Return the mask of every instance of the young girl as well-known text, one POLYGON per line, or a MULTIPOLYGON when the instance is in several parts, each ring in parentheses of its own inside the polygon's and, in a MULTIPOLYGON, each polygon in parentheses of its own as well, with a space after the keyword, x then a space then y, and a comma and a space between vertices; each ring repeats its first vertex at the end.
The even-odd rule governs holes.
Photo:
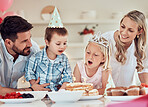
MULTIPOLYGON (((47 28, 46 27, 45 38, 46 47, 41 51, 31 56, 26 66, 25 72, 26 70, 26 75, 25 75, 27 82, 28 80, 31 84, 36 84, 35 80, 36 81, 39 77, 40 79, 40 80, 39 84, 50 83, 46 88, 50 88, 53 91, 58 91, 60 87, 60 89, 64 89, 66 84, 70 82, 72 82, 72 74, 69 62, 68 63, 68 59, 65 54, 63 54, 67 46, 67 41, 68 33, 61 23, 60 24, 56 23, 56 27, 55 24, 53 22, 60 22, 59 19, 58 17, 57 19, 59 20, 55 21, 51 21, 51 22, 47 28)), ((52 19, 56 19, 57 18, 52 18, 52 19)), ((58 13, 55 14, 56 16, 58 13)), ((54 16, 54 12, 53 14, 54 16)))
POLYGON ((109 48, 108 41, 99 35, 100 36, 94 35, 90 41, 89 39, 89 42, 87 46, 86 45, 85 54, 85 61, 78 61, 75 67, 74 72, 75 82, 84 82, 93 83, 94 88, 97 89, 103 88, 102 89, 104 90, 106 87, 107 82, 109 74, 112 72, 108 69, 109 67, 109 48))

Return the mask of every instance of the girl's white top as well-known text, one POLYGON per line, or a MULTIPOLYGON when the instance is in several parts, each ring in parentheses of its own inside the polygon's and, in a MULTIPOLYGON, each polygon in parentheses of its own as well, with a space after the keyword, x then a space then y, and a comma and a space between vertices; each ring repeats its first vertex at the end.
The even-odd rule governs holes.
POLYGON ((81 81, 84 82, 88 83, 92 83, 94 88, 97 89, 102 88, 102 69, 103 71, 102 67, 99 67, 97 71, 92 77, 88 77, 86 73, 84 61, 80 60, 82 61, 78 61, 77 63, 81 76, 81 81))
MULTIPOLYGON (((131 85, 132 85, 133 80, 134 76, 134 73, 136 69, 137 63, 136 58, 134 54, 135 50, 135 47, 134 40, 131 45, 127 50, 126 55, 127 59, 125 64, 123 65, 117 61, 115 57, 115 53, 117 50, 115 45, 116 45, 114 38, 114 35, 115 31, 111 31, 103 34, 102 35, 103 37, 107 39, 110 45, 111 50, 110 54, 111 52, 111 57, 109 58, 111 58, 110 62, 112 69, 112 77, 114 82, 116 86, 123 86, 127 87, 131 85)), ((148 51, 146 54, 146 58, 143 62, 144 70, 141 72, 148 72, 148 51)))

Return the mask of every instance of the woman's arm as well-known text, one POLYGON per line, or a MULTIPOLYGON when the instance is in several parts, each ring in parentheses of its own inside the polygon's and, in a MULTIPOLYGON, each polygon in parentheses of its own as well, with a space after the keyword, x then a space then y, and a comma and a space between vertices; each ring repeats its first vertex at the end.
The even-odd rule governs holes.
POLYGON ((32 91, 31 88, 18 89, 8 88, 0 86, 0 95, 6 95, 4 94, 9 93, 19 91, 32 91))
POLYGON ((144 69, 140 72, 138 72, 140 81, 142 82, 140 83, 144 83, 148 84, 148 45, 147 43, 145 51, 146 55, 145 60, 144 58, 143 63, 144 69))
POLYGON ((78 65, 76 63, 76 66, 75 66, 73 74, 75 79, 74 82, 81 82, 81 76, 78 65))
POLYGON ((142 72, 144 73, 138 73, 140 81, 142 82, 140 83, 144 83, 148 84, 148 73, 146 72, 142 72))
POLYGON ((14 89, 14 88, 6 88, 6 87, 3 87, 0 85, 0 95, 5 95, 6 93, 17 92, 17 91, 32 91, 32 89, 35 91, 51 91, 50 89, 47 88, 43 88, 49 85, 50 85, 49 83, 41 84, 41 85, 38 84, 40 80, 39 77, 37 81, 35 81, 35 83, 31 86, 31 88, 20 88, 20 89, 14 89), (31 88, 33 88, 31 89, 31 88))

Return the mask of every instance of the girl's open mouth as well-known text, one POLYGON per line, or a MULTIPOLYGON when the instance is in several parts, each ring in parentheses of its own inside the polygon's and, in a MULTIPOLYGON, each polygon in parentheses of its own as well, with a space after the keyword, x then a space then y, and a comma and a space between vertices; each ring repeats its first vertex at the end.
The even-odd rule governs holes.
POLYGON ((88 64, 92 64, 93 62, 92 61, 88 61, 88 64))

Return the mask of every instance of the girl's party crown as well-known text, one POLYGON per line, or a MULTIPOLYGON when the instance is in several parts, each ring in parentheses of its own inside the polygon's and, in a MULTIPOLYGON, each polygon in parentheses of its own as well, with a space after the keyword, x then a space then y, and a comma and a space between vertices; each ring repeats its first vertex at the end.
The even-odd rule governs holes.
POLYGON ((103 47, 109 48, 109 42, 103 37, 102 37, 100 32, 98 32, 98 33, 93 35, 93 37, 91 37, 89 41, 91 42, 95 42, 100 45, 105 46, 103 47))
POLYGON ((55 8, 51 18, 50 22, 48 26, 50 28, 63 28, 64 27, 61 20, 60 16, 56 7, 55 8))

